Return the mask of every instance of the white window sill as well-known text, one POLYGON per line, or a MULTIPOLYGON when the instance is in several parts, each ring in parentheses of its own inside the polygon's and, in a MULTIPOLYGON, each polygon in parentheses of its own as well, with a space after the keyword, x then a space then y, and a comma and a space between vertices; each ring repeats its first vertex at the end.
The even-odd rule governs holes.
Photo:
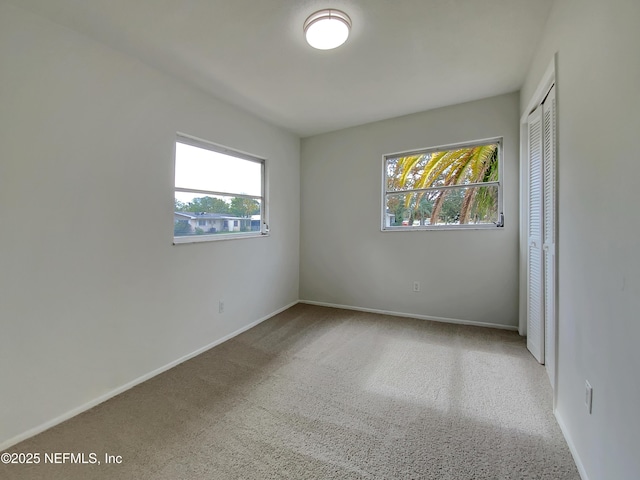
POLYGON ((223 234, 207 235, 198 235, 178 237, 174 237, 173 242, 174 245, 187 244, 194 243, 211 242, 257 238, 270 237, 269 233, 252 232, 248 233, 223 234))
POLYGON ((405 226, 391 227, 385 227, 380 230, 383 232, 411 232, 428 231, 451 230, 500 230, 504 227, 499 227, 494 224, 467 224, 465 225, 450 225, 428 226, 421 226, 409 227, 405 226))

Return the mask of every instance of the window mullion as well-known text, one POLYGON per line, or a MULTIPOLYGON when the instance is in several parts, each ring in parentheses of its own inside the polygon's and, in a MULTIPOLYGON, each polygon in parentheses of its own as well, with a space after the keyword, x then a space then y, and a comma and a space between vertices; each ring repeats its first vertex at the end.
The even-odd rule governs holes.
POLYGON ((418 193, 434 191, 438 191, 452 189, 457 189, 473 187, 481 187, 499 185, 500 181, 492 181, 490 182, 473 183, 465 184, 453 185, 432 187, 419 189, 393 190, 388 190, 384 193, 387 195, 400 194, 414 193, 418 193))
POLYGON ((206 190, 191 189, 179 187, 175 187, 175 191, 189 193, 206 194, 211 195, 233 197, 247 198, 251 199, 262 200, 262 196, 244 194, 227 192, 210 191, 206 190))

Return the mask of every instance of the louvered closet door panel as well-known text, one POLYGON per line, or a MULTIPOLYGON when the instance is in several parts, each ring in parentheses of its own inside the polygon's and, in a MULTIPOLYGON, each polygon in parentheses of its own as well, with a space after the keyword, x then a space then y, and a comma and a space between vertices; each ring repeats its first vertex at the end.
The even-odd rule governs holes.
POLYGON ((543 104, 543 225, 544 241, 543 245, 544 267, 544 308, 545 330, 545 363, 552 386, 555 382, 555 334, 556 330, 555 273, 555 203, 556 181, 556 140, 555 136, 556 128, 555 87, 553 87, 543 104))
POLYGON ((529 205, 528 236, 528 255, 527 270, 528 274, 527 303, 527 347, 533 355, 540 363, 544 363, 544 306, 542 242, 543 238, 542 211, 543 167, 542 163, 543 149, 542 108, 538 108, 528 118, 528 131, 529 143, 528 147, 529 167, 528 201, 529 205))

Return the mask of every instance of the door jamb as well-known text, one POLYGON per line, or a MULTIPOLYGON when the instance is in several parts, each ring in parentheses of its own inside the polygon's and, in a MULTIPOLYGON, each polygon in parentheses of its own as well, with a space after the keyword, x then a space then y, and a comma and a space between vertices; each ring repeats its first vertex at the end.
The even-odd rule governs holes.
MULTIPOLYGON (((527 335, 527 279, 528 275, 527 268, 527 253, 528 239, 527 235, 528 217, 528 177, 529 173, 528 156, 528 141, 527 120, 530 113, 544 100, 552 85, 557 84, 556 77, 557 52, 551 60, 535 91, 531 97, 520 119, 520 213, 519 248, 519 334, 523 336, 527 335)), ((555 286, 556 290, 555 301, 555 345, 545 346, 554 350, 555 364, 554 368, 553 403, 553 408, 555 412, 557 397, 558 369, 558 306, 559 298, 557 294, 558 284, 558 218, 557 199, 558 189, 556 180, 556 197, 555 202, 556 216, 555 220, 556 226, 555 236, 556 252, 554 259, 555 263, 555 286)), ((557 173, 557 160, 558 145, 556 145, 556 175, 557 173)), ((556 119, 559 118, 557 114, 557 99, 556 102, 556 119)), ((558 91, 556 87, 556 100, 558 96, 558 91)), ((555 129, 558 129, 557 120, 555 129)))

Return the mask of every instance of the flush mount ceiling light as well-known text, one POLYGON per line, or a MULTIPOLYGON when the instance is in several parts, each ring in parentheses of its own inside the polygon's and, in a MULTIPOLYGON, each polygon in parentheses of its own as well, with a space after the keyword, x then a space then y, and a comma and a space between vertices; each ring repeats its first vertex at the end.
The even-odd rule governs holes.
POLYGON ((348 38, 351 26, 351 20, 348 15, 341 11, 333 9, 326 9, 314 13, 308 17, 304 24, 303 28, 307 42, 313 47, 317 49, 326 50, 335 48, 343 44, 348 38))

